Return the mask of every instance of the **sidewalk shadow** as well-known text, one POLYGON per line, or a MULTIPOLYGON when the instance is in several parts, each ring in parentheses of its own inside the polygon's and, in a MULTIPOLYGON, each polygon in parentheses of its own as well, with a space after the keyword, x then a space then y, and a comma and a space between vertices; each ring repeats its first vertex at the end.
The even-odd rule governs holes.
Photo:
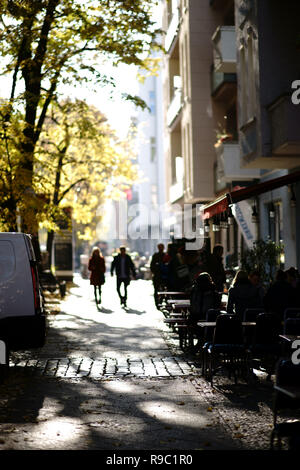
POLYGON ((105 308, 105 307, 97 305, 97 310, 102 313, 106 313, 109 314, 113 313, 113 310, 105 308))
POLYGON ((129 307, 124 307, 124 309, 127 313, 141 315, 145 313, 147 312, 145 310, 141 311, 133 309, 132 309, 129 307))

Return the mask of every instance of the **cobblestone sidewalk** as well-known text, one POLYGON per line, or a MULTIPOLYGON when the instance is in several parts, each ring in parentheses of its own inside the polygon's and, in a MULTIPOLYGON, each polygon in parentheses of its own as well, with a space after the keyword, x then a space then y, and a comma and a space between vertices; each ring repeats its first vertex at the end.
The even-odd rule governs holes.
POLYGON ((81 358, 77 357, 53 359, 27 359, 14 362, 11 362, 10 367, 15 367, 21 369, 29 369, 32 375, 38 375, 50 377, 65 378, 76 378, 87 377, 91 379, 98 379, 112 377, 151 377, 155 378, 162 377, 173 377, 194 375, 198 375, 200 371, 192 361, 188 361, 178 357, 156 357, 140 359, 138 358, 119 357, 111 358, 107 357, 95 360, 90 358, 85 357, 81 358))

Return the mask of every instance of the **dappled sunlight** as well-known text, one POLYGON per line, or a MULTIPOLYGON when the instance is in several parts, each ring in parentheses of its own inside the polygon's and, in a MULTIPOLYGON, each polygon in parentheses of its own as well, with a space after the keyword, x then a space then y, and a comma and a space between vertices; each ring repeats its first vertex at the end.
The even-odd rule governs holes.
POLYGON ((196 403, 190 403, 181 401, 180 397, 177 401, 175 396, 176 401, 172 402, 163 400, 148 400, 150 401, 143 400, 137 403, 137 408, 150 417, 154 418, 166 424, 170 424, 178 426, 188 426, 196 429, 207 424, 209 416, 205 416, 204 414, 199 412, 199 407, 197 407, 196 403), (197 420, 193 419, 196 414, 197 420))
POLYGON ((102 385, 105 390, 116 393, 121 393, 132 394, 143 393, 144 387, 140 385, 134 384, 133 382, 123 381, 117 381, 116 380, 112 381, 104 382, 102 385))
POLYGON ((62 449, 65 445, 69 445, 68 446, 77 440, 83 438, 85 434, 84 429, 81 425, 80 419, 67 416, 69 417, 60 420, 56 417, 51 420, 48 420, 44 422, 40 422, 38 426, 37 431, 32 433, 32 438, 35 439, 39 436, 41 440, 40 443, 40 448, 48 447, 48 449, 52 447, 56 449, 61 447, 62 449), (47 442, 43 442, 44 436, 46 436, 47 442))

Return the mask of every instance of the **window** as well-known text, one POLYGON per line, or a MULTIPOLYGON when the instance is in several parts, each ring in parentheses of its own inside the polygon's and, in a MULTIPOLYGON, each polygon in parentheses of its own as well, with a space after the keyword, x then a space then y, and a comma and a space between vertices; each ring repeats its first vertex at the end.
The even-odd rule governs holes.
POLYGON ((274 241, 277 244, 281 243, 283 239, 283 224, 282 203, 280 200, 275 202, 270 202, 267 206, 268 213, 269 229, 269 235, 270 239, 274 241))
POLYGON ((185 97, 188 97, 189 95, 189 74, 188 51, 188 42, 187 33, 184 37, 184 70, 185 74, 184 79, 185 84, 184 85, 184 89, 185 97))
POLYGON ((254 116, 255 112, 255 82, 254 73, 253 52, 253 41, 252 37, 249 37, 248 42, 248 105, 249 113, 248 118, 252 118, 254 116))
POLYGON ((155 93, 154 91, 150 91, 149 94, 149 106, 151 114, 155 114, 156 113, 155 98, 155 93))
POLYGON ((4 240, 0 242, 0 282, 4 282, 7 281, 12 278, 15 272, 15 255, 13 245, 8 241, 4 241, 4 240))
POLYGON ((240 66, 241 88, 241 102, 241 124, 245 124, 246 123, 248 118, 247 103, 247 78, 246 65, 245 50, 243 46, 240 51, 240 66))
POLYGON ((150 142, 151 147, 150 150, 150 154, 151 162, 154 162, 156 158, 156 139, 155 137, 151 137, 150 142))

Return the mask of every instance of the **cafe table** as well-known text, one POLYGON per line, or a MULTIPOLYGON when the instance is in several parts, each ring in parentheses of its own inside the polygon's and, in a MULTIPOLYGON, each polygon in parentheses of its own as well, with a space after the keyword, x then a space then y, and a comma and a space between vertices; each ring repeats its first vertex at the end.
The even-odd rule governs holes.
POLYGON ((285 334, 281 334, 280 333, 279 338, 289 343, 291 343, 296 340, 300 340, 300 336, 298 335, 291 335, 285 334))
POLYGON ((294 385, 277 385, 275 384, 273 389, 284 394, 294 399, 300 399, 300 386, 294 385))
POLYGON ((186 292, 180 291, 162 291, 157 293, 158 296, 165 296, 176 295, 180 296, 183 295, 187 295, 186 292))
MULTIPOLYGON (((196 324, 200 327, 214 327, 216 326, 216 322, 200 321, 196 324)), ((256 325, 256 322, 242 322, 242 326, 248 327, 252 327, 256 325)))

